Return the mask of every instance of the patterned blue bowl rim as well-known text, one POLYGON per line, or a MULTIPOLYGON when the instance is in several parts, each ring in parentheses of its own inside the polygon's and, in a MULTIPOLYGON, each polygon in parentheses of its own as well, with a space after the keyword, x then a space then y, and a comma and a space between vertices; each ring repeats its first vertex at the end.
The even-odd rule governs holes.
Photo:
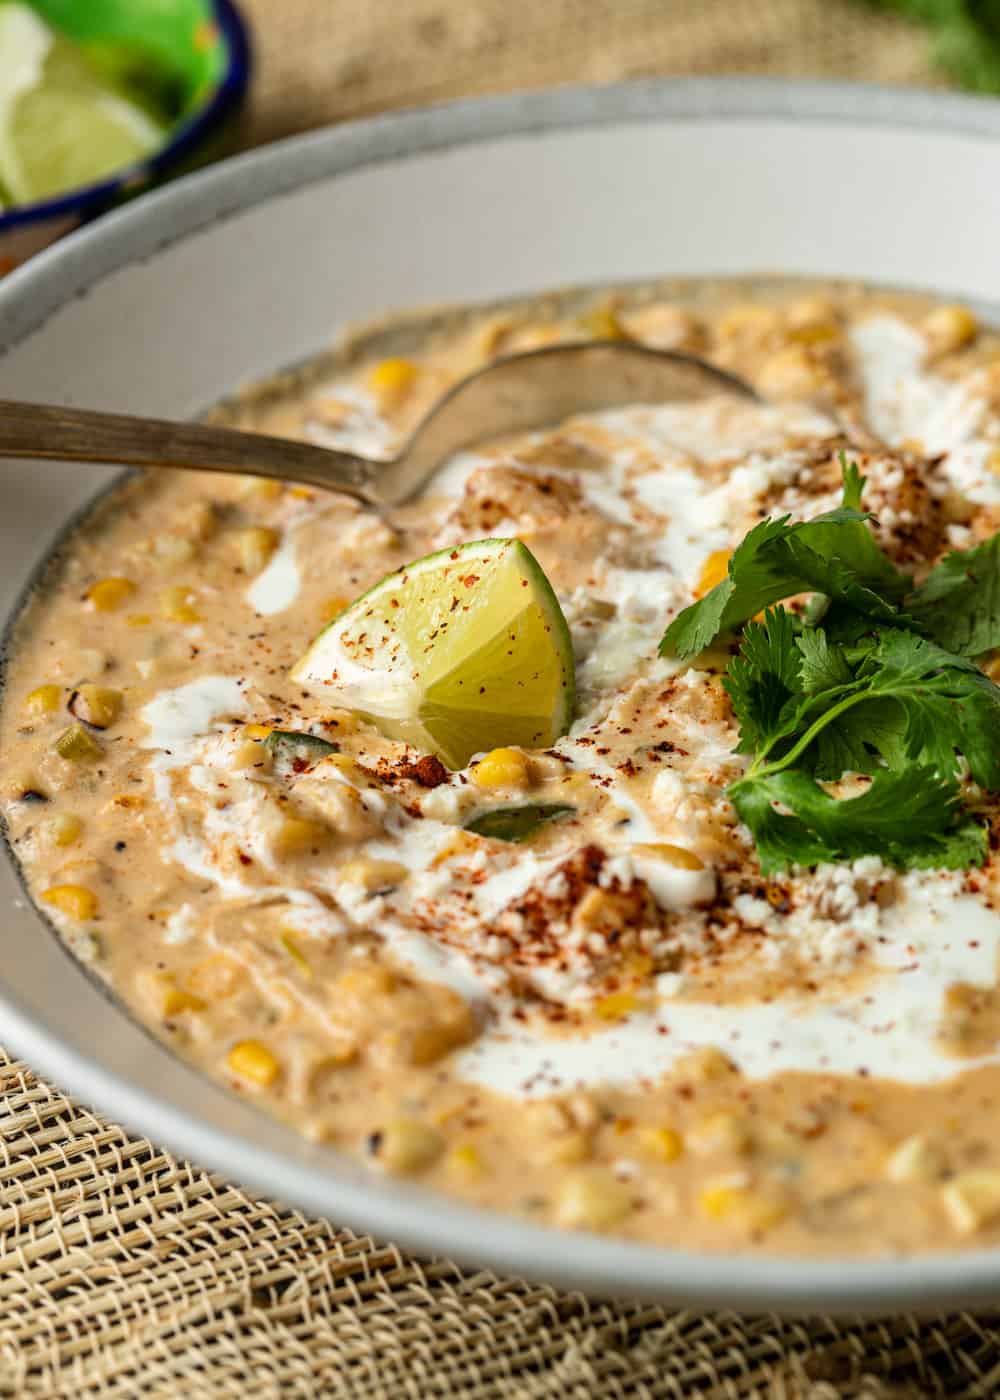
POLYGON ((246 94, 252 65, 252 53, 247 25, 231 0, 212 0, 213 17, 221 33, 226 53, 225 70, 207 102, 175 130, 169 141, 145 160, 127 167, 113 176, 45 201, 17 207, 0 215, 0 235, 18 227, 71 216, 81 219, 102 209, 134 185, 152 183, 193 154, 213 132, 222 127, 241 104, 246 94))

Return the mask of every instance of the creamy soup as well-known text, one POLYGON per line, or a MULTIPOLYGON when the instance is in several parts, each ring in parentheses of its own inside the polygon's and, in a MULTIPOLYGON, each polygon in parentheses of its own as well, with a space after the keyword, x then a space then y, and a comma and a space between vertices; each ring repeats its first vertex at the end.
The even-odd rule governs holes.
MULTIPOLYGON (((17 627, 2 711, 3 805, 11 844, 38 905, 70 947, 169 1046, 314 1139, 467 1199, 544 1223, 699 1249, 853 1253, 943 1248, 1000 1241, 1000 1005, 995 861, 905 871, 876 854, 795 866, 764 878, 754 840, 726 793, 748 768, 724 676, 740 643, 728 634, 688 660, 657 654, 665 626, 720 581, 746 532, 765 517, 811 518, 840 504, 842 451, 863 473, 873 536, 893 564, 919 580, 944 555, 988 539, 1000 523, 1000 341, 963 308, 845 286, 672 285, 412 320, 361 335, 336 355, 225 405, 216 416, 244 427, 376 452, 388 450, 453 380, 497 354, 579 336, 619 336, 696 352, 751 379, 767 406, 725 399, 603 413, 466 453, 446 464, 420 501, 382 517, 333 494, 245 478, 164 472, 127 480, 64 545, 17 627), (321 626, 384 575, 419 556, 474 540, 516 536, 531 549, 555 590, 572 634, 578 701, 570 730, 544 750, 497 742, 456 772, 288 676, 321 626), (483 813, 532 803, 562 810, 517 842, 468 829, 483 813)), ((996 799, 966 778, 963 791, 982 828, 996 824, 996 799)))

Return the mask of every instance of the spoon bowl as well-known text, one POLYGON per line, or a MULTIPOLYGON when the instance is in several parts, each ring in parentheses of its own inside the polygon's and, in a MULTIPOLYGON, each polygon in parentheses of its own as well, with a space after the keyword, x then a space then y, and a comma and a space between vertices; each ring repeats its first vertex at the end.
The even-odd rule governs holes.
POLYGON ((546 427, 578 413, 604 411, 631 405, 694 401, 726 393, 755 403, 761 400, 748 383, 692 355, 655 349, 630 341, 588 341, 545 347, 499 358, 455 383, 432 407, 394 456, 376 459, 348 451, 214 425, 179 422, 20 402, 0 401, 0 456, 229 472, 293 481, 339 492, 377 508, 399 505, 412 498, 450 455, 492 437, 546 427))

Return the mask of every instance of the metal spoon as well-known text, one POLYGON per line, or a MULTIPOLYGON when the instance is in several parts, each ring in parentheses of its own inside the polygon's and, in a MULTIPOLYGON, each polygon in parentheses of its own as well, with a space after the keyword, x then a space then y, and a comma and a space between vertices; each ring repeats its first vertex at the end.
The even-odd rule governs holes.
POLYGON ((497 435, 545 427, 575 414, 643 404, 697 400, 724 393, 759 402, 750 385, 694 356, 657 350, 627 341, 590 341, 552 346, 499 358, 456 383, 430 410, 393 458, 373 459, 346 451, 213 425, 169 421, 21 402, 0 402, 0 456, 232 472, 298 482, 341 492, 375 507, 398 505, 414 496, 444 460, 457 451, 497 435))

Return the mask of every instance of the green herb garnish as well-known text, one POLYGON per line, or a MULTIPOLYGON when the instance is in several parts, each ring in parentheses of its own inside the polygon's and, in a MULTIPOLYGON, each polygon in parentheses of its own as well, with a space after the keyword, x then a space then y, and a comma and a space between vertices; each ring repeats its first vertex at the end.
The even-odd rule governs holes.
POLYGON ((516 843, 522 843, 531 837, 540 826, 568 815, 575 811, 574 807, 558 804, 528 804, 494 809, 466 823, 464 829, 480 836, 516 843))
POLYGON ((860 509, 864 481, 855 464, 843 465, 844 491, 842 505, 809 521, 790 524, 790 517, 762 521, 748 533, 729 561, 728 576, 698 602, 680 613, 664 634, 660 653, 686 658, 703 651, 720 633, 729 631, 780 600, 805 592, 817 593, 863 615, 887 621, 898 620, 898 604, 908 591, 911 583, 882 553, 867 526, 868 515, 860 509))
POLYGON ((913 593, 907 606, 921 628, 948 650, 966 656, 980 655, 1000 645, 1000 533, 976 548, 947 555, 913 593))
POLYGON ((752 756, 747 772, 727 793, 754 836, 763 872, 875 854, 898 868, 963 868, 984 861, 987 833, 965 805, 961 786, 965 770, 983 789, 1000 790, 1000 691, 968 657, 1000 644, 1000 537, 964 554, 950 554, 917 589, 881 553, 860 509, 864 478, 843 460, 844 506, 802 526, 768 520, 753 529, 733 555, 727 580, 673 621, 660 650, 683 658, 708 645, 720 632, 768 607, 763 622, 746 623, 741 646, 724 679, 740 728, 738 751, 752 756), (820 785, 858 774, 869 784, 856 796, 839 798, 820 785), (769 604, 805 591, 815 594, 802 618, 769 604))

